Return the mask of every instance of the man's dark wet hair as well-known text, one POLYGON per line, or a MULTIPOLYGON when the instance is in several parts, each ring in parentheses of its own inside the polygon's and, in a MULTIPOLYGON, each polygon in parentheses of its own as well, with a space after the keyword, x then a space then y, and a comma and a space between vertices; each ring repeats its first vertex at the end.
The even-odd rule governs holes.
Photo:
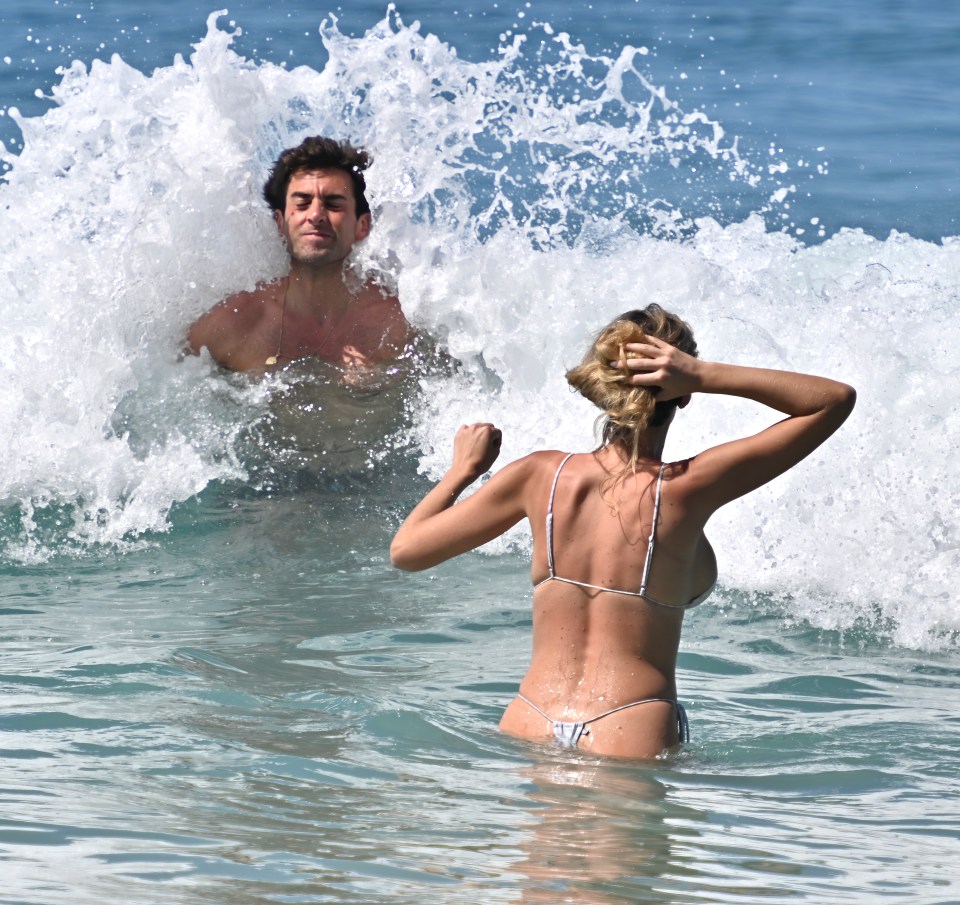
POLYGON ((292 175, 299 170, 339 169, 351 176, 356 204, 356 213, 358 217, 371 211, 365 195, 366 184, 363 172, 372 162, 370 155, 363 149, 354 147, 348 142, 341 142, 322 136, 307 137, 299 146, 284 150, 275 163, 264 185, 263 196, 273 211, 285 212, 287 188, 292 175))

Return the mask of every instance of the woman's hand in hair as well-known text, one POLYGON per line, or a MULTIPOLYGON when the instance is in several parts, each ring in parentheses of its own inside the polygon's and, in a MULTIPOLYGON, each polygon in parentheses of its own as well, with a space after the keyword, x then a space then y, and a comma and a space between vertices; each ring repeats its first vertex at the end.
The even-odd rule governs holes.
POLYGON ((686 396, 700 389, 700 374, 701 362, 696 358, 685 353, 661 339, 651 336, 645 336, 641 341, 626 343, 623 348, 623 356, 620 361, 611 362, 611 366, 618 368, 626 367, 631 373, 627 380, 632 384, 652 389, 656 401, 662 402, 686 396))
POLYGON ((491 423, 476 423, 469 425, 464 425, 459 428, 454 439, 453 465, 451 469, 463 473, 472 482, 488 471, 501 453, 502 432, 491 423))

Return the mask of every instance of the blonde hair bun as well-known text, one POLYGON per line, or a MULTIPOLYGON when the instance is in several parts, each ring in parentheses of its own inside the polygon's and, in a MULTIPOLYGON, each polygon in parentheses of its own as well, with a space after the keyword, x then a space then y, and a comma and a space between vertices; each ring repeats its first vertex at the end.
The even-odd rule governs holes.
POLYGON ((603 438, 605 445, 615 442, 624 442, 630 455, 630 468, 641 455, 641 435, 649 426, 662 424, 669 419, 678 404, 676 400, 656 403, 655 388, 636 386, 629 382, 630 372, 623 368, 614 367, 611 362, 623 360, 625 344, 641 341, 646 336, 656 337, 696 357, 698 353, 692 330, 685 321, 656 304, 650 304, 646 308, 625 312, 600 331, 581 363, 565 374, 570 386, 601 409, 604 421, 603 438))

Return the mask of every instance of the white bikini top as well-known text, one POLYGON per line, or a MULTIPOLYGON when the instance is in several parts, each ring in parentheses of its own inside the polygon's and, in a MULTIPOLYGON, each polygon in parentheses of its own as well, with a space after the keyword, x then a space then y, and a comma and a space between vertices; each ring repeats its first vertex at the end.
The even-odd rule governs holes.
POLYGON ((666 464, 661 465, 657 480, 652 523, 641 584, 639 591, 626 590, 600 586, 574 579, 563 577, 556 574, 553 544, 554 498, 561 471, 567 462, 574 454, 570 453, 561 462, 554 477, 549 499, 546 520, 547 551, 549 575, 534 586, 534 590, 549 581, 557 581, 581 587, 612 593, 642 598, 655 605, 677 609, 690 609, 700 604, 708 598, 716 585, 715 581, 703 592, 684 604, 672 604, 661 601, 651 596, 646 590, 655 547, 655 535, 660 509, 662 480, 666 464))

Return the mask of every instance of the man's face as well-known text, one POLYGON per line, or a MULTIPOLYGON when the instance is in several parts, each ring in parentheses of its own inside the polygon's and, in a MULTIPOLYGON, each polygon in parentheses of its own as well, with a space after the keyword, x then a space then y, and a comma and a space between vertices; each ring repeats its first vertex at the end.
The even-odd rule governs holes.
POLYGON ((298 170, 291 177, 287 190, 285 212, 275 211, 275 219, 281 236, 286 240, 291 257, 296 262, 308 265, 322 265, 343 262, 356 242, 367 237, 370 227, 370 214, 356 217, 356 204, 351 176, 339 169, 298 170))

